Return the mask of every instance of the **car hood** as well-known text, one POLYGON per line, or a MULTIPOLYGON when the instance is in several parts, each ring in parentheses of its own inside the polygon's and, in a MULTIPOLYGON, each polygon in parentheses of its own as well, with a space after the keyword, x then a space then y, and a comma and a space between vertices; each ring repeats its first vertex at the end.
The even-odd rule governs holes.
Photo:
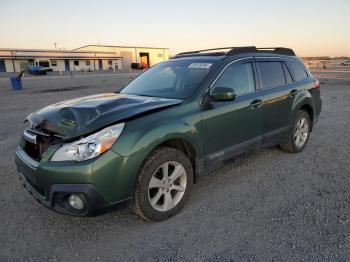
POLYGON ((39 131, 43 131, 52 135, 59 136, 66 140, 68 140, 91 133, 109 125, 123 121, 132 118, 177 105, 182 103, 182 100, 150 97, 111 93, 89 96, 60 102, 46 107, 28 116, 25 121, 29 121, 32 129, 39 131))

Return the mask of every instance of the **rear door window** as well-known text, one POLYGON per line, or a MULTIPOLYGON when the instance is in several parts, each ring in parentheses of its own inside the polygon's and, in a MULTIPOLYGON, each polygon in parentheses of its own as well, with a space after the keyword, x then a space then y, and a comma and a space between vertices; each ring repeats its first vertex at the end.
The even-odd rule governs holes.
POLYGON ((308 76, 307 72, 305 70, 300 64, 299 62, 293 60, 289 60, 288 63, 293 73, 294 77, 296 81, 300 81, 306 79, 308 76))
POLYGON ((260 74, 261 79, 263 88, 269 88, 279 86, 286 84, 286 81, 284 73, 281 62, 258 62, 257 64, 259 68, 260 74))
POLYGON ((226 68, 226 69, 215 83, 213 89, 214 91, 216 87, 228 87, 234 90, 236 95, 239 95, 255 91, 255 86, 253 70, 251 63, 246 63, 244 64, 232 64, 226 68))
POLYGON ((288 84, 293 82, 290 72, 288 68, 284 62, 282 63, 284 72, 285 73, 286 81, 288 84))

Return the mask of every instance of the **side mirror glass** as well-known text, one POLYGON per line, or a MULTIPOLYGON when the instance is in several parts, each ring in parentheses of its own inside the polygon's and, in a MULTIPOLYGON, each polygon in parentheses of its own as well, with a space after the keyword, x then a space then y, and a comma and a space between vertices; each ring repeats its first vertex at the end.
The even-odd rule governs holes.
POLYGON ((211 94, 210 96, 211 100, 216 101, 231 101, 235 100, 236 96, 234 91, 232 88, 224 87, 215 87, 215 88, 211 94))

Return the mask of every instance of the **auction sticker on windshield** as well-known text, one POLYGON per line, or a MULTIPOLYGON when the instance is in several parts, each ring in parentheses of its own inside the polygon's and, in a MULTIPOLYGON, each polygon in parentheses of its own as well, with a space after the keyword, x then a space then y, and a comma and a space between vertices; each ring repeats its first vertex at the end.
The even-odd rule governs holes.
POLYGON ((188 68, 197 69, 209 69, 211 67, 212 63, 193 63, 189 65, 188 68))

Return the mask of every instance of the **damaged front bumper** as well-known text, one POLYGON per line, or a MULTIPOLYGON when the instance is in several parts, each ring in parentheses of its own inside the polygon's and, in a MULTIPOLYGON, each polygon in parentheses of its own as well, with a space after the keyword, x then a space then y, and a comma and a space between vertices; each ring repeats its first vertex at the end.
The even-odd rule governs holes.
MULTIPOLYGON (((90 216, 102 211, 113 209, 123 206, 129 202, 131 194, 120 192, 112 196, 112 200, 107 197, 103 192, 110 192, 110 187, 101 187, 101 183, 107 184, 110 183, 108 176, 108 170, 112 169, 108 165, 111 159, 117 160, 115 152, 108 152, 99 158, 83 163, 41 163, 34 160, 19 146, 16 151, 15 160, 20 180, 23 185, 36 201, 48 208, 63 214, 79 216, 90 216), (69 205, 68 199, 72 194, 81 196, 85 208, 78 210, 69 205), (100 183, 96 183, 96 179, 100 172, 104 172, 105 176, 99 176, 100 183), (124 195, 130 195, 125 198, 124 195), (102 189, 101 191, 98 186, 102 189)), ((117 175, 115 181, 117 182, 117 175)))

